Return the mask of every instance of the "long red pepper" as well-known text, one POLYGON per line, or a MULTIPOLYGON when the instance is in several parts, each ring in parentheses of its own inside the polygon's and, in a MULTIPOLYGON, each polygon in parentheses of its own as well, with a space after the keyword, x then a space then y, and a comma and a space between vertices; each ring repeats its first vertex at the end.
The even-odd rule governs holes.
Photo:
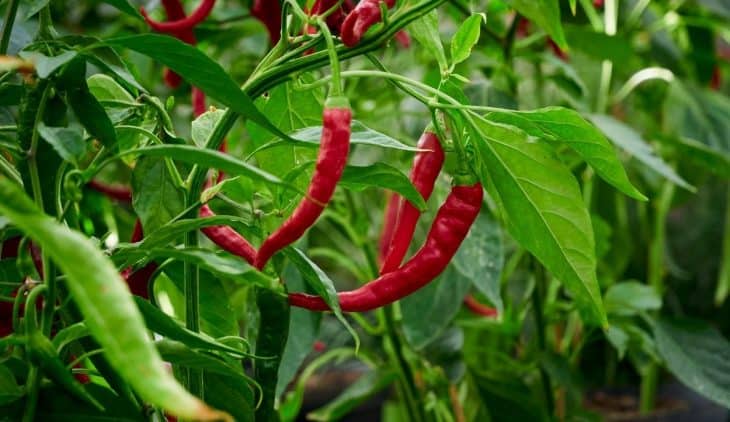
MULTIPOLYGON (((367 284, 353 291, 339 293, 338 296, 341 309, 346 312, 360 312, 367 311, 387 305, 405 297, 426 285, 444 271, 463 241, 480 210, 483 197, 483 190, 480 183, 469 186, 454 186, 446 200, 437 213, 423 247, 398 270, 384 274, 367 284)), ((289 293, 289 301, 291 305, 317 311, 327 311, 329 307, 321 297, 300 293, 289 293)))
POLYGON ((132 195, 131 191, 128 187, 124 186, 110 185, 96 181, 97 180, 90 180, 87 184, 90 188, 107 196, 111 198, 122 202, 131 203, 132 199, 132 195))
POLYGON ((200 4, 193 13, 184 18, 167 22, 158 22, 151 19, 148 15, 146 10, 142 7, 140 8, 140 12, 149 26, 157 31, 176 35, 182 31, 189 30, 207 18, 215 5, 215 0, 202 0, 200 4))
MULTIPOLYGON (((445 157, 441 144, 435 133, 426 130, 419 140, 417 147, 425 151, 416 154, 410 176, 411 181, 424 200, 428 200, 433 190, 435 182, 441 170, 445 157)), ((396 270, 400 265, 409 247, 421 212, 408 201, 400 200, 400 206, 394 231, 391 242, 382 264, 380 272, 382 274, 396 270)), ((395 200, 391 196, 391 201, 395 200)))
MULTIPOLYGON (((127 283, 132 294, 148 299, 149 297, 149 283, 152 276, 158 268, 158 264, 151 262, 136 271, 131 267, 125 268, 120 274, 127 283)), ((142 240, 144 236, 141 222, 138 218, 136 221, 131 239, 131 242, 138 242, 142 240)))
MULTIPOLYGON (((223 249, 246 260, 249 264, 253 265, 256 255, 256 250, 244 237, 228 226, 211 226, 200 229, 209 239, 223 249)), ((207 204, 201 207, 199 213, 200 217, 210 217, 215 215, 207 204)))
POLYGON ((397 194, 393 193, 389 198, 385 209, 383 226, 381 232, 378 251, 379 251, 379 264, 383 262, 390 248, 390 244, 392 241, 394 232, 397 222, 401 199, 397 194))
POLYGON ((308 228, 314 224, 331 198, 344 170, 349 152, 352 113, 346 98, 342 97, 336 97, 328 100, 323 111, 323 125, 317 162, 307 194, 287 220, 263 242, 258 251, 254 265, 257 269, 262 269, 273 254, 294 242, 302 236, 308 228))
MULTIPOLYGON (((380 5, 380 0, 362 0, 357 5, 347 16, 342 24, 340 34, 343 42, 347 47, 352 47, 358 44, 363 36, 370 27, 382 20, 380 5)), ((382 0, 386 4, 388 8, 392 8, 395 4, 396 0, 382 0)))
POLYGON ((282 12, 279 0, 254 0, 250 10, 251 15, 259 20, 267 29, 272 46, 280 41, 281 23, 281 16, 282 12))

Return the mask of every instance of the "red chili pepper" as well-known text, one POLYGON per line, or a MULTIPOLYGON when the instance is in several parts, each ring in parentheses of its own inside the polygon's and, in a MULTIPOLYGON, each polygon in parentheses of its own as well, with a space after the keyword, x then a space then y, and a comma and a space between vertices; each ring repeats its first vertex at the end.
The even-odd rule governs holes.
POLYGON ((394 193, 390 195, 384 213, 384 221, 380 236, 379 247, 379 262, 382 264, 387 254, 391 244, 395 227, 398 219, 398 214, 400 206, 400 197, 394 193))
MULTIPOLYGON (((200 229, 209 239, 223 249, 246 260, 249 264, 253 265, 256 255, 256 250, 244 237, 228 226, 211 226, 200 229)), ((211 217, 216 215, 207 204, 201 207, 199 213, 199 217, 211 217)))
MULTIPOLYGON (((152 276, 158 268, 158 264, 151 262, 136 271, 134 271, 132 267, 125 268, 120 274, 127 283, 132 294, 148 299, 149 297, 149 283, 152 276)), ((136 221, 131 239, 131 242, 139 242, 144 238, 141 222, 138 218, 136 221)))
POLYGON ((267 29, 272 46, 280 41, 281 23, 281 7, 278 0, 254 0, 250 10, 251 15, 259 20, 267 29))
POLYGON ((710 88, 715 91, 719 91, 722 85, 722 77, 719 65, 715 65, 713 69, 712 75, 709 84, 710 88))
MULTIPOLYGON (((425 200, 429 199, 434 187, 435 182, 441 170, 445 157, 441 144, 435 133, 426 130, 419 140, 417 147, 426 151, 418 153, 414 160, 410 178, 416 189, 425 200)), ((421 212, 408 201, 401 199, 398 217, 391 243, 383 261, 380 272, 382 274, 396 270, 400 265, 410 245, 420 213, 421 212)))
POLYGON ((470 311, 476 314, 488 317, 492 317, 497 316, 497 311, 496 309, 478 302, 472 295, 467 295, 464 300, 464 303, 470 311))
MULTIPOLYGON (((186 16, 183 6, 180 0, 162 0, 162 4, 168 21, 177 21, 185 18, 186 16)), ((178 88, 182 82, 182 77, 168 68, 166 68, 164 72, 164 80, 167 86, 174 89, 178 88)), ((191 45, 195 45, 197 42, 192 28, 186 30, 180 31, 174 34, 177 38, 191 45)))
MULTIPOLYGON (((477 183, 471 186, 454 186, 446 200, 437 213, 423 247, 407 262, 398 270, 382 275, 375 280, 353 291, 338 294, 341 309, 346 312, 360 312, 367 311, 387 305, 405 297, 425 286, 443 272, 460 246, 477 216, 481 207, 483 196, 482 184, 477 183)), ((321 297, 300 293, 289 293, 289 301, 290 305, 317 311, 330 310, 328 306, 321 297)))
MULTIPOLYGON (((345 1, 342 5, 328 16, 327 15, 326 22, 328 27, 335 35, 339 34, 342 25, 345 19, 347 13, 354 9, 354 6, 351 1, 345 1)), ((323 14, 338 4, 338 0, 316 0, 308 14, 311 16, 315 16, 323 14)), ((307 26, 306 29, 308 33, 313 34, 317 32, 316 26, 307 26)))
MULTIPOLYGON (((345 46, 352 47, 358 44, 363 36, 370 27, 382 20, 380 5, 380 0, 362 0, 357 5, 347 16, 341 26, 341 38, 345 46)), ((395 0, 383 0, 389 9, 395 5, 395 0)))
POLYGON ((565 62, 569 62, 569 58, 568 54, 559 47, 552 38, 548 38, 548 45, 553 52, 554 55, 560 59, 565 62))
POLYGON ((395 36, 396 41, 400 44, 402 48, 408 49, 410 47, 411 43, 411 39, 409 35, 405 30, 400 30, 402 31, 397 32, 395 36))
POLYGON ((202 0, 200 4, 193 13, 184 18, 166 22, 158 22, 151 19, 148 15, 146 10, 141 6, 140 11, 148 25, 156 31, 172 34, 177 36, 180 32, 187 30, 191 30, 198 24, 207 18, 215 5, 215 0, 202 0))
POLYGON ((287 220, 263 242, 258 251, 254 266, 261 270, 272 255, 300 238, 316 221, 333 195, 335 188, 341 177, 345 167, 349 150, 352 113, 346 98, 337 97, 328 100, 323 112, 323 125, 317 162, 307 194, 287 220))
POLYGON ((196 87, 192 87, 191 94, 191 99, 193 110, 193 114, 195 118, 199 116, 207 111, 206 104, 206 98, 204 93, 200 89, 196 87))
POLYGON ((130 203, 132 202, 132 192, 127 186, 108 185, 104 183, 99 182, 95 180, 90 180, 87 185, 92 189, 103 194, 108 197, 117 200, 121 202, 130 203))

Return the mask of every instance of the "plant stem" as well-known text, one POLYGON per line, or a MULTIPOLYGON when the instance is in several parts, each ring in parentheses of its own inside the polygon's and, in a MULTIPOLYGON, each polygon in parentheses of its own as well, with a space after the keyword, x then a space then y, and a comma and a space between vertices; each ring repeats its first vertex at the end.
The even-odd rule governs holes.
MULTIPOLYGON (((545 334, 546 326, 544 318, 542 302, 545 296, 545 269, 533 258, 535 271, 535 285, 531 297, 535 321, 535 328, 539 351, 544 354, 547 352, 547 344, 545 334)), ((539 371, 547 408, 550 415, 553 415, 555 408, 553 393, 550 379, 548 374, 542 365, 540 365, 539 371)))
POLYGON ((727 187, 725 206, 726 208, 725 217, 722 247, 723 249, 722 260, 720 264, 717 287, 714 300, 715 300, 715 305, 719 307, 724 303, 730 289, 730 186, 727 187))
POLYGON ((10 41, 12 30, 16 16, 20 0, 9 0, 7 4, 6 11, 4 18, 4 24, 2 33, 2 37, 0 40, 0 55, 4 55, 7 54, 8 49, 10 41))
MULTIPOLYGON (((671 181, 664 181, 661 192, 654 202, 654 217, 652 221, 653 233, 649 247, 648 267, 647 282, 662 296, 664 288, 663 282, 664 272, 664 258, 666 231, 666 219, 674 196, 675 186, 671 181)), ((643 415, 650 413, 654 407, 659 374, 659 368, 657 362, 651 362, 641 376, 640 411, 643 415)))
MULTIPOLYGON (((184 284, 185 306, 185 313, 186 327, 192 331, 196 332, 200 332, 199 309, 199 271, 197 266, 188 262, 184 262, 184 284)), ((186 380, 187 384, 186 386, 191 393, 203 399, 204 387, 204 382, 202 374, 202 370, 195 368, 189 368, 186 380)), ((185 234, 185 248, 197 247, 198 243, 197 231, 191 231, 185 234)), ((193 196, 191 191, 186 196, 186 207, 192 198, 197 198, 199 191, 193 196)))

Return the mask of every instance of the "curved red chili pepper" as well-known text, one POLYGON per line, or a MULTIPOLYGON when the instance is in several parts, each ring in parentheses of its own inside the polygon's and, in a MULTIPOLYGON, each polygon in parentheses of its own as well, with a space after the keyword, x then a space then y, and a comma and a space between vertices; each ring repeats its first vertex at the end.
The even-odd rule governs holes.
MULTIPOLYGON (((158 264, 151 262, 136 271, 131 267, 125 268, 120 274, 127 284, 132 294, 148 299, 149 297, 149 283, 152 276, 158 268, 158 264)), ((138 242, 142 240, 144 236, 141 221, 137 218, 131 238, 131 242, 138 242)))
POLYGON ((121 202, 132 203, 132 192, 128 187, 119 185, 109 185, 92 179, 92 180, 87 183, 87 186, 96 191, 103 194, 108 197, 117 200, 121 202))
POLYGON ((192 87, 191 92, 191 99, 193 110, 193 114, 195 118, 199 116, 207 111, 206 104, 206 98, 204 93, 200 89, 196 87, 192 87))
MULTIPOLYGON (((342 24, 340 34, 343 42, 347 47, 352 47, 358 44, 363 36, 370 27, 382 20, 380 5, 380 0, 362 0, 357 5, 347 16, 342 24)), ((383 0, 389 9, 395 5, 395 0, 383 0)))
POLYGON ((143 7, 140 8, 140 12, 143 16, 148 25, 156 31, 176 35, 182 31, 190 30, 208 17, 215 4, 215 0, 202 0, 200 4, 193 13, 184 18, 167 22, 158 22, 151 19, 143 7))
MULTIPOLYGON (((367 311, 387 305, 405 297, 425 286, 444 271, 458 249, 480 211, 483 197, 483 190, 481 184, 477 183, 471 186, 454 186, 446 200, 437 213, 423 246, 415 255, 398 270, 384 274, 367 284, 353 291, 339 293, 338 296, 341 309, 346 312, 360 312, 367 311)), ((321 297, 300 293, 289 293, 289 301, 290 305, 317 311, 325 311, 330 309, 321 297)))
POLYGON ((384 221, 380 236, 379 247, 379 262, 382 264, 387 254, 391 244, 395 227, 396 227, 400 205, 400 197, 394 193, 389 196, 384 215, 384 221))
POLYGON ((493 317, 497 316, 497 311, 496 309, 478 302, 470 293, 464 298, 464 303, 469 310, 477 315, 481 315, 487 317, 493 317))
MULTIPOLYGON (((249 264, 253 265, 256 255, 256 250, 244 237, 228 226, 211 226, 200 229, 210 240, 223 249, 246 260, 249 264)), ((200 207, 199 217, 211 217, 216 215, 207 204, 200 207)))
POLYGON ((282 11, 278 0, 254 0, 250 10, 251 15, 259 20, 267 29, 272 46, 280 41, 281 23, 281 17, 282 11))
MULTIPOLYGON (((183 6, 180 0, 162 0, 162 4, 168 21, 177 21, 185 18, 186 16, 183 6)), ((164 72, 164 80, 167 86, 173 89, 178 88, 182 82, 182 77, 168 68, 166 68, 164 72)), ((174 33, 175 37, 191 45, 195 45, 197 42, 192 28, 174 33)))
POLYGON ((345 168, 349 150, 352 112, 344 98, 331 99, 328 104, 334 104, 339 101, 336 107, 326 105, 323 114, 323 125, 317 162, 307 194, 287 220, 263 242, 258 251, 254 265, 257 269, 262 269, 271 256, 298 239, 314 224, 326 205, 330 200, 345 168))
MULTIPOLYGON (((436 134, 426 130, 419 140, 417 147, 426 151, 418 153, 415 157, 410 177, 411 181, 417 190, 426 201, 430 198, 436 180, 442 168, 445 157, 441 144, 436 134)), ((421 212, 408 201, 401 199, 397 222, 394 231, 393 237, 380 270, 381 274, 396 270, 400 265, 410 245, 420 213, 421 212)))
POLYGON ((712 75, 709 84, 710 88, 715 91, 719 91, 722 85, 722 77, 719 65, 715 65, 713 69, 712 75))

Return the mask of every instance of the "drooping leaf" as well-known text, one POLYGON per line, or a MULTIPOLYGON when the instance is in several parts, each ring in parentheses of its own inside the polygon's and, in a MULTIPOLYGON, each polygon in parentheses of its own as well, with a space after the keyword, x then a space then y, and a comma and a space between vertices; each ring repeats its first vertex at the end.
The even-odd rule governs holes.
POLYGON ((606 311, 610 314, 623 315, 633 315, 637 313, 646 311, 657 310, 661 308, 662 302, 661 297, 652 286, 640 283, 636 281, 625 281, 614 284, 606 291, 605 298, 606 311))
MULTIPOLYGON (((419 151, 419 149, 402 143, 395 139, 369 128, 360 122, 356 120, 352 122, 350 144, 355 145, 360 144, 407 151, 419 151)), ((320 125, 313 127, 308 127, 298 130, 290 135, 291 137, 310 145, 315 146, 319 144, 322 129, 320 125)))
POLYGON ((539 259, 541 263, 561 281, 573 295, 584 317, 606 327, 607 323, 596 275, 596 264, 594 240, 591 222, 577 183, 567 168, 557 160, 552 150, 545 144, 530 140, 525 133, 513 128, 492 123, 477 117, 473 121, 474 141, 482 166, 482 180, 485 186, 490 186, 491 179, 497 195, 506 212, 507 225, 510 232, 519 243, 539 259))
POLYGON ((549 141, 564 143, 576 151, 590 165, 594 168, 599 176, 627 195, 636 199, 643 200, 647 199, 630 182, 622 165, 613 147, 599 130, 580 116, 576 111, 560 107, 549 107, 537 110, 520 112, 513 111, 491 112, 486 115, 489 120, 518 127, 531 136, 549 141))
POLYGON ((165 161, 161 158, 151 157, 138 159, 132 176, 133 206, 139 217, 146 232, 152 232, 165 225, 181 213, 184 209, 184 192, 175 185, 168 171, 165 161))
POLYGON ((372 165, 366 166, 347 166, 344 171, 341 179, 339 185, 352 190, 360 191, 372 187, 388 189, 397 193, 409 201, 417 208, 421 210, 426 210, 426 204, 423 198, 415 188, 407 176, 394 167, 384 163, 379 162, 372 165))

